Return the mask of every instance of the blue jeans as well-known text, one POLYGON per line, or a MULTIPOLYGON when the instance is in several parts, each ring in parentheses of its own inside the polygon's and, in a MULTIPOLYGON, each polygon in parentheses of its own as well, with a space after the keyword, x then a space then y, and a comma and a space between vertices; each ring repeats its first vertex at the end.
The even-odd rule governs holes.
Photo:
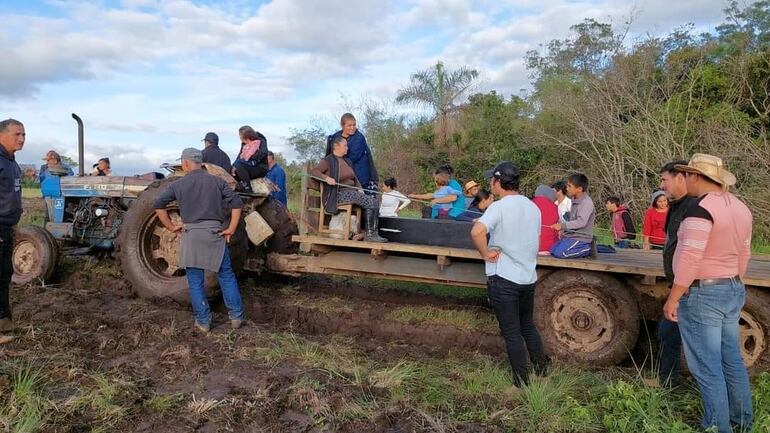
POLYGON ((678 323, 669 321, 663 316, 659 323, 657 336, 659 345, 660 354, 658 374, 660 384, 663 385, 675 386, 681 383, 680 366, 680 360, 682 344, 678 323))
MULTIPOLYGON (((230 320, 243 319, 243 307, 238 285, 232 266, 231 260, 228 247, 226 246, 221 265, 218 274, 218 279, 224 300, 225 304, 229 311, 230 320)), ((196 322, 201 325, 210 325, 211 321, 211 313, 204 286, 205 276, 204 270, 200 268, 186 268, 186 271, 189 287, 190 298, 196 322)))
POLYGON ((621 239, 623 240, 616 240, 615 242, 615 246, 622 249, 625 249, 629 247, 629 241, 625 239, 621 239))
POLYGON ((688 366, 699 387, 704 409, 702 424, 704 430, 716 425, 719 433, 733 433, 731 424, 735 425, 739 432, 751 432, 752 416, 752 399, 747 371, 742 358, 740 349, 738 319, 745 300, 745 287, 740 281, 734 280, 728 283, 703 286, 692 285, 688 294, 682 297, 678 308, 679 326, 688 366))

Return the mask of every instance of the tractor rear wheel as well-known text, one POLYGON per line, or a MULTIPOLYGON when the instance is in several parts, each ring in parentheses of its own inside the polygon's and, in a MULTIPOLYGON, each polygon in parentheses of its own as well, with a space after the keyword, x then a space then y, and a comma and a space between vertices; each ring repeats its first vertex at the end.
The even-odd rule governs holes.
MULTIPOLYGON (((182 304, 189 304, 188 284, 184 268, 179 267, 179 257, 181 242, 181 232, 174 233, 167 230, 157 218, 153 204, 157 197, 179 178, 173 177, 153 183, 133 202, 124 216, 117 242, 117 253, 124 275, 131 283, 138 296, 145 298, 170 298, 182 304)), ((230 251, 236 274, 242 269, 245 243, 245 230, 242 223, 230 244, 230 251)), ((204 287, 209 298, 217 295, 219 288, 216 273, 206 271, 204 287)), ((167 207, 171 220, 181 224, 178 206, 174 203, 167 207)))
POLYGON ((14 234, 14 246, 12 260, 14 272, 12 278, 13 283, 23 285, 36 281, 40 281, 44 283, 50 279, 57 264, 59 257, 58 244, 51 234, 43 228, 35 226, 29 226, 18 229, 14 234))

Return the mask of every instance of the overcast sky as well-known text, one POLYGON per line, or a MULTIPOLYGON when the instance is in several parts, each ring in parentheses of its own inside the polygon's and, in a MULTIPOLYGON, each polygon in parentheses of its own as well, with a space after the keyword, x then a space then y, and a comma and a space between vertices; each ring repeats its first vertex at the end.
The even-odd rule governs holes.
POLYGON ((76 159, 76 126, 69 113, 78 113, 86 123, 86 163, 109 155, 116 174, 132 174, 154 170, 161 162, 175 159, 183 147, 198 146, 206 131, 218 132, 222 148, 234 155, 238 145, 237 128, 247 123, 266 134, 270 148, 291 158, 293 153, 284 145, 290 129, 305 127, 315 117, 337 117, 343 112, 343 99, 356 100, 362 96, 391 101, 398 89, 408 83, 410 73, 442 60, 450 68, 468 64, 482 73, 481 90, 496 90, 503 95, 518 94, 530 84, 523 63, 523 54, 552 39, 566 37, 571 25, 587 17, 620 25, 634 14, 632 36, 663 35, 688 21, 701 30, 712 30, 722 19, 723 0, 404 0, 324 0, 226 1, 156 0, 88 1, 66 0, 0 0, 0 45, 4 54, 0 63, 0 118, 14 117, 25 123, 28 143, 17 156, 21 163, 37 163, 50 147, 76 159))

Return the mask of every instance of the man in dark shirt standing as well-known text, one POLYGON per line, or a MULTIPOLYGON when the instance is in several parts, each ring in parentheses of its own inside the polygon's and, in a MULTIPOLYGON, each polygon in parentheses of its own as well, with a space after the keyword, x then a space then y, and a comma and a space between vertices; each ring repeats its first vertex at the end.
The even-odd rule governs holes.
POLYGON ((202 161, 205 163, 209 163, 217 165, 222 168, 228 173, 231 173, 232 169, 231 161, 229 157, 218 145, 219 139, 217 134, 213 132, 208 132, 203 140, 205 148, 202 151, 202 161))
MULTIPOLYGON (((661 178, 660 187, 669 198, 669 209, 666 220, 666 239, 663 251, 663 263, 666 277, 670 284, 674 282, 673 259, 678 241, 677 232, 686 212, 698 199, 687 195, 687 187, 684 173, 676 168, 677 165, 687 165, 687 161, 677 160, 664 165, 660 171, 661 178)), ((682 346, 678 324, 661 317, 658 332, 658 339, 660 350, 660 358, 658 376, 660 385, 675 386, 681 382, 680 369, 681 350, 682 346)))
POLYGON ((186 148, 181 155, 182 165, 185 176, 170 185, 157 199, 154 204, 158 218, 167 230, 174 232, 183 231, 179 266, 185 268, 189 286, 190 298, 195 317, 196 327, 206 334, 211 328, 211 313, 204 286, 205 271, 216 272, 233 329, 239 328, 243 320, 243 307, 237 282, 233 269, 227 245, 235 232, 240 220, 243 203, 223 179, 212 175, 202 170, 202 151, 192 148, 186 148), (177 200, 182 224, 172 222, 166 209, 167 204, 177 200), (223 203, 231 209, 229 226, 223 230, 225 218, 223 203))
MULTIPOLYGON (((0 333, 11 332, 14 328, 12 320, 9 297, 9 291, 13 270, 12 260, 13 248, 13 227, 19 222, 22 212, 21 187, 21 170, 15 159, 15 153, 23 148, 26 134, 22 123, 14 119, 0 120, 0 333)), ((0 336, 0 342, 7 342, 13 339, 0 336)))

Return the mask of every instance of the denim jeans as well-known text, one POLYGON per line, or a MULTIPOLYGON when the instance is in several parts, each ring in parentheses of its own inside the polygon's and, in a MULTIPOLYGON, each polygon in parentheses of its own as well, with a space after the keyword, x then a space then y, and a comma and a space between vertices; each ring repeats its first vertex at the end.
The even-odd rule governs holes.
POLYGON ((621 239, 623 240, 616 240, 615 242, 615 246, 622 249, 625 249, 629 247, 629 241, 625 239, 621 239))
POLYGON ((681 383, 680 362, 682 345, 680 332, 678 323, 669 321, 663 316, 659 323, 657 337, 659 345, 659 366, 658 370, 659 384, 664 385, 675 386, 681 383))
POLYGON ((529 373, 526 356, 527 352, 536 372, 545 373, 549 361, 544 351, 541 339, 533 321, 534 299, 535 284, 519 285, 496 275, 488 277, 487 281, 489 301, 495 313, 503 337, 505 341, 508 357, 512 370, 514 384, 518 386, 529 384, 529 373))
POLYGON ((688 366, 699 387, 703 404, 704 412, 702 423, 703 430, 716 426, 718 433, 732 433, 731 424, 736 426, 736 432, 751 432, 752 416, 752 399, 747 371, 742 358, 740 349, 738 319, 745 300, 745 286, 740 282, 735 280, 728 283, 697 287, 695 284, 680 301, 678 312, 680 330, 688 366))
MULTIPOLYGON (((238 285, 232 266, 231 260, 228 247, 226 246, 221 265, 218 274, 218 279, 225 304, 229 311, 229 317, 231 320, 238 319, 243 319, 243 307, 238 285)), ((196 323, 203 325, 210 325, 211 321, 211 313, 204 286, 205 276, 204 270, 200 268, 186 268, 191 303, 195 317, 196 323)))
POLYGON ((12 260, 13 248, 13 233, 12 228, 0 226, 0 319, 5 318, 11 318, 11 313, 9 297, 10 286, 13 270, 12 260))

